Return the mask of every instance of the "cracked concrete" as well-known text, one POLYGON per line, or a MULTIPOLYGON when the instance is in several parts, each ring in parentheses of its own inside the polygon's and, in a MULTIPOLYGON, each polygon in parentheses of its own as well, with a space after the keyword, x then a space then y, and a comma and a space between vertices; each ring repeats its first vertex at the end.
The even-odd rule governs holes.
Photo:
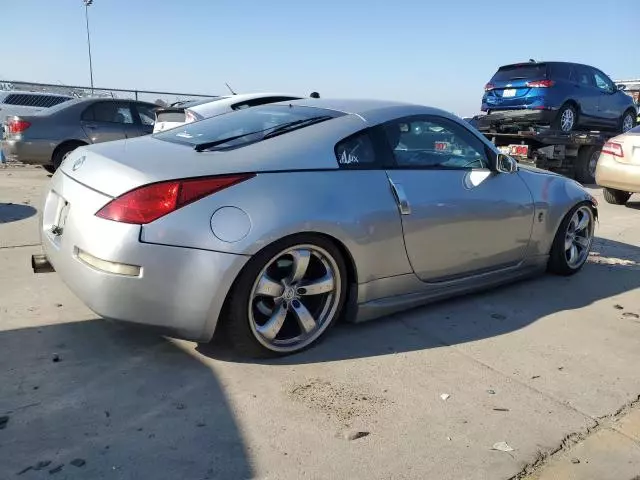
POLYGON ((637 452, 640 436, 639 320, 628 314, 640 313, 640 227, 637 201, 626 208, 604 204, 599 190, 592 190, 602 204, 594 253, 584 271, 571 278, 545 276, 477 295, 451 300, 363 325, 339 325, 322 344, 300 355, 270 362, 244 362, 220 345, 202 345, 162 338, 152 333, 98 319, 67 290, 55 273, 34 277, 29 268, 29 256, 39 251, 36 213, 47 177, 43 169, 8 169, 0 171, 0 204, 14 204, 0 211, 0 373, 0 417, 9 417, 0 432, 0 478, 40 478, 36 467, 47 461, 50 469, 62 465, 58 478, 132 478, 381 479, 631 479, 640 474, 637 452), (496 442, 507 442, 515 451, 506 452, 490 450, 496 442), (290 395, 295 385, 312 385, 300 395, 290 395), (81 468, 71 465, 74 459, 84 459, 81 468))

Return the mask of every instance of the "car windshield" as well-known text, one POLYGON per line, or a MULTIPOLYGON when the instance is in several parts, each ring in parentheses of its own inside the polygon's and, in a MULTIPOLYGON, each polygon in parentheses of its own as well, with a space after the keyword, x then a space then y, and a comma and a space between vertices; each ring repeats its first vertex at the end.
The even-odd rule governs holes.
POLYGON ((490 83, 496 82, 507 81, 519 79, 539 79, 546 78, 547 72, 546 64, 522 64, 518 65, 511 65, 500 67, 498 71, 494 75, 490 83))
POLYGON ((199 150, 206 150, 213 147, 236 148, 274 136, 273 132, 278 130, 283 134, 294 129, 299 129, 315 123, 344 115, 340 112, 310 107, 282 105, 266 105, 247 109, 236 111, 195 122, 165 132, 154 134, 155 138, 166 141, 195 147, 199 150), (291 126, 292 128, 283 130, 278 127, 291 126))

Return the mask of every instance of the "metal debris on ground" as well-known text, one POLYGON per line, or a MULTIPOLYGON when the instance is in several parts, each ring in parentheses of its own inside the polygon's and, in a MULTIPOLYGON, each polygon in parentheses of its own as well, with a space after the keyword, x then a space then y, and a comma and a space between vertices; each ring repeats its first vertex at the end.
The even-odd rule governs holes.
POLYGON ((65 464, 61 464, 49 470, 49 474, 54 474, 59 472, 63 469, 64 465, 65 464))
POLYGON ((636 313, 632 312, 625 312, 621 315, 624 317, 635 318, 640 318, 640 315, 636 313))
POLYGON ((577 458, 572 458, 571 461, 572 464, 579 464, 580 462, 581 461, 577 458))
POLYGON ((507 408, 493 408, 494 411, 503 412, 508 412, 511 410, 507 408))
POLYGON ((492 395, 496 394, 495 390, 490 389, 486 391, 488 392, 487 393, 492 395))
POLYGON ((52 357, 52 362, 57 363, 58 361, 59 363, 61 359, 59 355, 57 354, 53 354, 52 357))
POLYGON ((617 304, 613 306, 615 307, 614 308, 618 310, 622 310, 625 308, 621 305, 617 304))
POLYGON ((492 450, 502 451, 503 452, 511 452, 515 450, 505 442, 497 442, 492 446, 492 450))
POLYGON ((0 416, 0 430, 5 429, 9 421, 10 417, 7 415, 3 416, 0 416))
POLYGON ((70 464, 76 467, 83 467, 86 463, 85 459, 77 458, 70 462, 70 464))
POLYGON ((440 395, 440 398, 444 401, 446 401, 449 397, 450 399, 450 394, 444 393, 440 395))

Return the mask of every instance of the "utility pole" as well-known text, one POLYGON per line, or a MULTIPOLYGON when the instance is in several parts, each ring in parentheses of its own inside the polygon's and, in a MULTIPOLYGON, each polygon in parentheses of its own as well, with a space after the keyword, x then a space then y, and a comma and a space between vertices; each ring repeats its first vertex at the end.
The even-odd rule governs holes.
POLYGON ((93 0, 83 0, 85 8, 85 16, 86 22, 87 40, 89 60, 90 77, 92 96, 94 92, 94 86, 92 64, 92 60, 90 38, 89 22, 88 13, 88 7, 93 4, 93 0))

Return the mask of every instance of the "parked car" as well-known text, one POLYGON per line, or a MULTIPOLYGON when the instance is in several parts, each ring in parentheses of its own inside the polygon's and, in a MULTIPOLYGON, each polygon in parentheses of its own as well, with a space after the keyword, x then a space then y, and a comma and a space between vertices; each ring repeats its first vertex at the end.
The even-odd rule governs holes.
POLYGON ((276 102, 300 99, 301 97, 287 94, 275 93, 253 93, 251 94, 240 94, 227 96, 223 96, 201 100, 197 100, 189 104, 174 105, 157 110, 154 131, 154 133, 176 127, 184 124, 237 110, 276 102))
POLYGON ((623 134, 609 140, 602 149, 596 168, 596 183, 604 188, 604 198, 609 203, 617 205, 625 205, 633 193, 640 193, 640 127, 635 127, 623 134))
MULTIPOLYGON (((595 199, 577 182, 555 174, 520 166, 465 122, 442 110, 384 101, 309 99, 244 109, 146 137, 79 148, 68 157, 51 180, 40 227, 45 256, 69 287, 94 311, 107 318, 161 327, 175 336, 207 342, 218 329, 225 329, 234 345, 247 355, 266 356, 295 353, 315 343, 340 316, 364 321, 437 299, 506 283, 544 270, 567 276, 579 271, 589 255, 597 212, 595 199)), ((47 264, 43 257, 33 257, 34 266, 47 264)))
POLYGON ((137 101, 95 98, 69 101, 32 115, 22 115, 9 117, 5 123, 5 139, 4 152, 8 159, 25 163, 42 165, 49 172, 55 171, 67 155, 79 146, 135 137, 152 133, 157 105, 137 101))
POLYGON ((565 62, 530 62, 501 66, 486 85, 481 108, 484 112, 501 115, 506 122, 548 125, 555 129, 568 132, 581 128, 588 129, 610 129, 621 132, 629 130, 635 126, 636 114, 632 98, 620 90, 605 73, 591 66, 565 62))

